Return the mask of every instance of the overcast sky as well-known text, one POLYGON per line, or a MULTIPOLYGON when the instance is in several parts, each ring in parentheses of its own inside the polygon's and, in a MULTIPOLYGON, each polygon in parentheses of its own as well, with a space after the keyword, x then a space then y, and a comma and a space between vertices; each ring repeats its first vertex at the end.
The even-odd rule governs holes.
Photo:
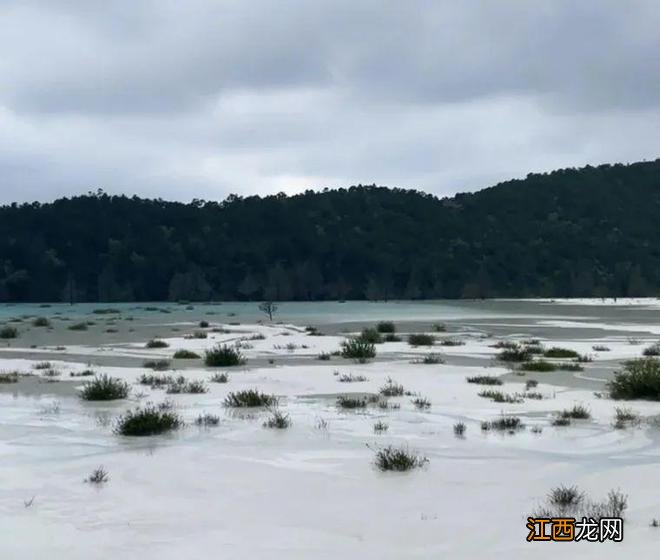
POLYGON ((94 190, 180 200, 221 199, 231 192, 242 194, 284 192, 370 183, 420 189, 442 195, 489 186, 501 180, 561 167, 656 158, 660 155, 660 4, 655 0, 437 1, 291 0, 0 0, 0 202, 52 199, 94 190))

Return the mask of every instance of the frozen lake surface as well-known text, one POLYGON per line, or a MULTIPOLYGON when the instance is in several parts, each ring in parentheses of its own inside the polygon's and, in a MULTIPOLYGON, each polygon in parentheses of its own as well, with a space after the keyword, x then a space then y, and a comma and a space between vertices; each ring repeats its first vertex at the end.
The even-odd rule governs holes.
POLYGON ((660 307, 657 300, 503 301, 476 302, 283 303, 271 325, 252 303, 211 305, 142 304, 0 306, 0 321, 17 326, 19 338, 0 341, 0 370, 32 374, 0 386, 0 559, 55 559, 293 559, 522 558, 652 558, 660 544, 660 529, 649 526, 660 514, 658 475, 660 464, 660 402, 614 402, 601 394, 621 361, 641 356, 643 348, 660 339, 660 307), (550 488, 561 484, 576 485, 596 499, 619 487, 629 498, 622 543, 527 543, 526 518, 539 508, 550 488), (209 382, 215 372, 196 360, 174 360, 172 374, 206 381, 209 391, 203 394, 172 394, 137 383, 145 359, 170 359, 176 349, 201 352, 217 343, 240 344, 248 364, 219 370, 231 376, 227 384, 209 382), (546 348, 561 346, 592 358, 581 371, 515 372, 497 358, 496 342, 519 341, 535 338, 546 348), (169 435, 140 438, 119 437, 113 431, 117 417, 129 408, 171 400, 187 425, 169 435), (317 355, 336 351, 349 333, 382 319, 394 320, 403 341, 378 344, 376 360, 362 365, 336 356, 322 362, 317 355), (268 411, 250 408, 239 413, 222 405, 227 393, 251 388, 277 395, 293 426, 283 431, 263 428, 268 411), (76 395, 85 379, 69 375, 90 368, 130 382, 132 392, 127 400, 101 403, 84 402, 76 395), (391 444, 404 446, 430 460, 423 468, 405 473, 382 473, 374 467, 374 451, 391 444), (391 408, 338 409, 337 394, 376 395, 391 377, 411 394, 388 398, 391 408), (541 399, 523 398, 514 403, 496 403, 477 394, 485 388, 465 381, 479 374, 500 377, 504 385, 493 387, 507 394, 525 395, 528 380, 537 380, 541 399), (481 422, 498 419, 503 414, 518 416, 526 427, 513 434, 481 431, 481 422), (551 425, 558 412, 578 404, 588 407, 592 418, 561 427, 551 425), (627 405, 644 420, 623 430, 612 427, 616 408, 627 405), (428 331, 438 338, 434 347, 410 347, 406 334, 428 331), (100 464, 111 479, 100 487, 82 482, 100 464), (193 423, 203 413, 218 415, 220 425, 201 429, 193 423), (167 348, 147 349, 144 343, 156 336, 168 342, 167 348), (185 338, 208 320, 207 339, 185 338), (411 401, 417 396, 427 397, 432 406, 419 410, 411 401), (421 364, 418 360, 433 352, 445 363, 421 364), (33 316, 48 317, 52 327, 33 327, 33 316), (338 380, 345 375, 365 376, 365 382, 343 383, 338 380), (453 425, 465 422, 465 438, 454 437, 453 425), (55 376, 33 367, 47 359, 55 376), (304 326, 316 326, 325 336, 310 336, 304 326), (83 332, 68 328, 81 321, 91 322, 83 332), (377 435, 372 426, 380 420, 389 428, 377 435), (95 314, 98 308, 116 308, 121 313, 95 314), (445 324, 447 332, 433 332, 435 323, 445 324), (455 346, 441 345, 447 339, 463 343, 455 346))

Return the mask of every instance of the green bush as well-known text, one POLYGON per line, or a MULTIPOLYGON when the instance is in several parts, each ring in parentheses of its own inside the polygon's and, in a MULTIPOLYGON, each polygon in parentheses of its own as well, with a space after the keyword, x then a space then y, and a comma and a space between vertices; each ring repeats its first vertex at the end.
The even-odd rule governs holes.
POLYGON ((519 347, 514 348, 510 348, 502 350, 497 356, 498 359, 502 361, 513 362, 527 362, 531 360, 531 355, 529 351, 525 348, 519 347))
POLYGON ((579 358, 580 356, 578 352, 568 349, 556 347, 552 347, 544 352, 544 356, 550 358, 556 359, 569 358, 579 358))
POLYGON ((11 326, 3 326, 0 330, 0 339, 13 339, 18 337, 18 330, 15 328, 11 326))
POLYGON ((363 363, 370 359, 374 358, 376 354, 375 344, 360 339, 358 338, 352 337, 342 342, 342 346, 341 357, 349 359, 353 359, 361 363, 363 363))
POLYGON ((543 360, 536 361, 529 361, 525 362, 520 365, 520 369, 526 371, 545 372, 549 372, 557 370, 557 365, 547 361, 543 360))
POLYGON ((349 409, 362 408, 366 408, 367 404, 367 400, 366 397, 347 395, 340 395, 337 399, 337 406, 340 408, 349 409))
POLYGON ((84 331, 88 330, 88 324, 85 322, 80 322, 69 326, 68 329, 74 331, 84 331))
POLYGON ((387 378, 386 384, 379 389, 379 393, 384 396, 389 397, 396 396, 400 396, 404 395, 405 391, 403 386, 395 382, 391 378, 387 378))
POLYGON ((422 333, 415 334, 410 334, 408 337, 408 343, 412 346, 431 346, 435 344, 435 339, 433 335, 422 333))
POLYGON ((230 392, 224 399, 224 405, 228 407, 253 407, 276 406, 278 401, 277 397, 260 392, 254 389, 230 392))
POLYGON ((111 377, 105 374, 85 383, 80 393, 80 397, 84 400, 93 401, 103 401, 123 399, 127 397, 130 391, 129 385, 120 379, 111 377))
POLYGON ((149 341, 148 341, 145 346, 150 349, 163 348, 169 347, 169 344, 164 341, 157 339, 153 339, 149 341))
POLYGON ((415 468, 419 468, 423 466, 428 462, 427 458, 416 454, 405 447, 399 447, 389 446, 384 448, 376 450, 375 457, 375 464, 378 469, 382 471, 392 471, 401 472, 408 471, 415 468))
POLYGON ((205 352, 204 361, 206 366, 211 367, 227 367, 243 365, 246 361, 241 352, 237 348, 226 345, 218 345, 213 348, 205 352))
POLYGON ((143 367, 154 370, 159 371, 170 369, 170 361, 162 359, 164 360, 148 360, 143 363, 143 367))
POLYGON ((503 383, 501 379, 494 376, 483 375, 479 376, 466 377, 466 381, 469 383, 484 385, 502 385, 503 383))
POLYGON ((200 357, 199 355, 194 352, 190 351, 191 350, 180 349, 175 352, 173 356, 174 359, 199 359, 200 357))
POLYGON ((653 400, 655 401, 660 400, 660 360, 652 357, 632 360, 625 363, 623 369, 615 372, 614 379, 608 383, 608 389, 610 397, 617 400, 629 400, 636 399, 653 400))
POLYGON ((647 357, 655 357, 660 356, 660 343, 656 343, 648 347, 643 350, 643 355, 647 357))
POLYGON ((35 327, 49 327, 52 325, 51 324, 48 318, 44 317, 38 317, 33 320, 32 325, 35 327))
POLYGON ((377 332, 385 334, 387 333, 391 334, 395 333, 396 329, 395 324, 390 321, 382 321, 377 323, 376 328, 377 332))
POLYGON ((383 341, 386 342, 401 342, 402 338, 396 334, 388 333, 383 337, 383 341))
POLYGON ((128 436, 147 436, 156 435, 180 428, 183 424, 183 420, 168 407, 158 407, 150 404, 142 408, 138 408, 128 411, 118 419, 115 429, 116 434, 128 436))
POLYGON ((585 406, 581 405, 575 405, 570 409, 565 409, 559 413, 559 417, 563 418, 578 419, 588 419, 592 416, 589 411, 585 406))
POLYGON ((368 343, 375 344, 379 344, 383 342, 383 338, 378 330, 371 328, 366 328, 361 331, 361 333, 358 338, 362 341, 368 343))
POLYGON ((495 420, 488 422, 482 422, 481 427, 483 431, 497 430, 498 431, 507 431, 511 432, 523 428, 524 425, 518 416, 503 416, 495 420))

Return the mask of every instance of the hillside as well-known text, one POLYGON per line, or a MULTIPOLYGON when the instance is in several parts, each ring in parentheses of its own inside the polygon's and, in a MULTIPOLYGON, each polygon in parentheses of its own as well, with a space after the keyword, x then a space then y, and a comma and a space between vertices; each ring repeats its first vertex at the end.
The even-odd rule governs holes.
POLYGON ((0 301, 75 301, 251 299, 349 299, 565 296, 625 296, 660 295, 660 160, 629 165, 608 165, 529 175, 526 179, 506 182, 479 192, 442 199, 415 191, 364 186, 287 196, 231 197, 221 203, 198 201, 189 204, 113 196, 101 192, 44 204, 8 205, 0 208, 0 301))

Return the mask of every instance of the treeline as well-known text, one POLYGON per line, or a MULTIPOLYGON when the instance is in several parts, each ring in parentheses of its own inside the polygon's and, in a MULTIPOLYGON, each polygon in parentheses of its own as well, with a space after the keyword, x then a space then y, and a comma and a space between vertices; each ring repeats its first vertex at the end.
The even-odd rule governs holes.
POLYGON ((629 165, 608 165, 535 174, 474 193, 442 199, 416 191, 367 186, 290 195, 240 197, 233 195, 222 202, 194 201, 188 204, 94 193, 44 204, 14 204, 0 208, 0 301, 304 300, 343 299, 624 296, 660 295, 660 160, 629 165))

